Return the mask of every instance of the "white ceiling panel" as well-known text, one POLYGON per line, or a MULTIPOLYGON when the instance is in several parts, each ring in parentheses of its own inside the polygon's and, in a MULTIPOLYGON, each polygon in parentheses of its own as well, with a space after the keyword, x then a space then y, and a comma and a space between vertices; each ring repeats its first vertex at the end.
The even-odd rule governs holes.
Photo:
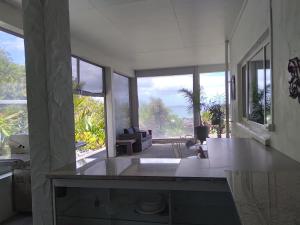
POLYGON ((86 42, 102 53, 112 57, 123 58, 127 61, 131 61, 133 69, 178 66, 198 64, 211 64, 224 63, 224 43, 231 33, 237 16, 242 6, 243 0, 84 0, 70 0, 70 18, 72 35, 82 42, 86 42))

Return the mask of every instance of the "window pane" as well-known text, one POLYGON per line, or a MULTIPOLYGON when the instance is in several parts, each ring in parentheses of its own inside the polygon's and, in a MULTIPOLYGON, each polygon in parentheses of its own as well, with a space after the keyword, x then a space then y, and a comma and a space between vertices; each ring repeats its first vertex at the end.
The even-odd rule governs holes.
POLYGON ((4 148, 8 150, 6 142, 8 136, 15 134, 26 133, 28 132, 27 110, 26 91, 25 59, 24 44, 23 39, 8 33, 0 31, 0 104, 0 149, 4 148))
POLYGON ((200 101, 202 106, 201 115, 202 123, 210 128, 210 132, 209 137, 225 137, 225 120, 226 106, 225 97, 226 99, 225 92, 226 94, 225 85, 225 72, 213 72, 209 73, 200 73, 200 101))
POLYGON ((80 60, 80 78, 79 76, 80 82, 80 88, 83 92, 84 91, 91 93, 102 93, 103 91, 103 70, 101 67, 88 63, 84 61, 80 60))
MULTIPOLYGON (((78 144, 83 142, 86 144, 80 148, 80 150, 105 150, 105 114, 104 97, 100 97, 84 96, 76 94, 73 95, 74 107, 75 133, 75 139, 78 144)), ((78 160, 84 152, 77 151, 78 160)))
POLYGON ((242 99, 243 113, 243 117, 246 118, 247 118, 247 68, 245 64, 242 68, 242 99))
POLYGON ((271 111, 272 105, 272 91, 271 78, 272 74, 271 67, 271 48, 269 43, 266 47, 266 124, 271 124, 272 122, 272 109, 271 111))
POLYGON ((264 124, 265 112, 264 113, 265 105, 264 107, 265 97, 265 86, 264 65, 264 52, 262 48, 249 62, 249 91, 248 89, 249 97, 249 104, 248 108, 249 112, 249 119, 252 121, 262 124, 264 124))
POLYGON ((125 128, 129 128, 131 126, 130 119, 130 112, 129 91, 129 80, 128 78, 118 74, 114 73, 113 80, 113 87, 114 99, 116 112, 116 118, 115 122, 117 135, 122 134, 125 128))
POLYGON ((77 63, 77 58, 72 57, 71 59, 72 71, 72 77, 73 85, 76 85, 78 82, 78 78, 77 63))
POLYGON ((156 77, 152 77, 138 78, 139 113, 139 122, 140 128, 146 130, 151 129, 152 131, 153 138, 174 138, 187 135, 193 135, 193 111, 190 99, 189 94, 193 89, 193 76, 189 74, 189 75, 164 76, 156 77))

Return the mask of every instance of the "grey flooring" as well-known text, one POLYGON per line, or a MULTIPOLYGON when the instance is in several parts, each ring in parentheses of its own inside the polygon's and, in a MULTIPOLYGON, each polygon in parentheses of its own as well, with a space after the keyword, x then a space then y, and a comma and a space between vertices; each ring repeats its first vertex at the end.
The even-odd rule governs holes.
MULTIPOLYGON (((153 144, 151 147, 139 153, 136 153, 131 156, 125 155, 120 156, 122 157, 143 158, 176 158, 176 156, 173 149, 172 148, 172 144, 153 144)), ((184 144, 182 144, 181 147, 182 158, 185 158, 191 156, 196 156, 196 151, 194 148, 188 149, 186 148, 184 144)))

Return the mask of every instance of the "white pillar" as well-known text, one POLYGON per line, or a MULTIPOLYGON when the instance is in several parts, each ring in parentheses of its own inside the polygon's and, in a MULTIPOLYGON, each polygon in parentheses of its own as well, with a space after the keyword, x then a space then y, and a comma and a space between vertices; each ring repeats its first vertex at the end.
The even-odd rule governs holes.
POLYGON ((229 132, 230 132, 229 115, 230 111, 229 113, 229 42, 227 39, 225 42, 225 95, 226 111, 225 109, 226 117, 226 138, 228 138, 230 137, 229 132))
POLYGON ((69 25, 69 9, 68 0, 23 0, 23 22, 25 46, 26 66, 26 75, 29 123, 30 148, 33 212, 33 225, 49 225, 53 224, 53 212, 51 198, 51 185, 45 174, 75 161, 74 122, 74 115, 72 89, 71 62, 70 36, 69 25))
MULTIPOLYGON (((200 107, 200 82, 199 67, 197 66, 194 67, 193 80, 193 90, 194 100, 193 105, 194 105, 193 109, 194 123, 194 127, 198 126, 201 124, 200 107)), ((196 137, 196 131, 194 128, 194 134, 196 137)))
POLYGON ((116 155, 116 135, 115 114, 115 107, 113 88, 113 72, 112 68, 106 66, 105 71, 105 75, 106 95, 106 117, 107 123, 106 121, 107 138, 107 142, 106 140, 107 146, 106 145, 107 150, 107 156, 110 157, 115 157, 116 155))
POLYGON ((137 127, 139 127, 139 108, 138 95, 137 78, 138 77, 136 77, 128 79, 130 80, 130 105, 131 111, 130 109, 131 117, 131 122, 132 126, 137 127))

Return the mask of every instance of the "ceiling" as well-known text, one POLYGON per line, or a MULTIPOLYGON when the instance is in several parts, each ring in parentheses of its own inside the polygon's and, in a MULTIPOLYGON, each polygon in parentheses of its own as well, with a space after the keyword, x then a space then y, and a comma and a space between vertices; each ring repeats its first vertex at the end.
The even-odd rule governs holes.
POLYGON ((82 41, 86 41, 95 48, 105 54, 131 62, 134 69, 156 68, 189 65, 213 64, 224 63, 225 59, 225 40, 230 37, 237 17, 243 4, 243 0, 88 0, 84 1, 80 0, 70 0, 70 13, 71 31, 72 35, 82 41))
MULTIPOLYGON (((111 58, 131 64, 129 66, 133 69, 141 69, 197 65, 219 64, 225 62, 225 40, 230 37, 243 4, 244 0, 69 0, 71 32, 72 37, 105 55, 111 58)), ((4 0, 12 5, 16 6, 21 4, 21 0, 4 0)))

